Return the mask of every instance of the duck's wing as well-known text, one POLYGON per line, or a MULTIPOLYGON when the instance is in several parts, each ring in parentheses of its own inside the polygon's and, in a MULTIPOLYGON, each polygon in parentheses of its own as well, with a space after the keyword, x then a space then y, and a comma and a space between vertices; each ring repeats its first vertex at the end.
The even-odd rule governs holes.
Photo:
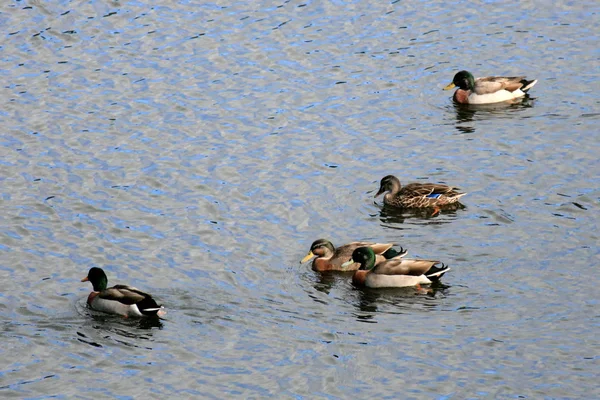
POLYGON ((475 81, 475 86, 474 91, 477 95, 490 94, 497 92, 501 90, 506 90, 512 92, 523 87, 525 76, 520 77, 487 77, 477 78, 475 81))
POLYGON ((99 297, 103 299, 117 301, 124 304, 130 305, 138 303, 151 296, 133 287, 125 285, 116 285, 112 287, 100 292, 99 297))
POLYGON ((384 275, 400 275, 419 276, 426 273, 435 265, 440 263, 440 261, 432 260, 414 259, 394 258, 378 264, 373 268, 372 273, 384 275))
POLYGON ((436 195, 441 195, 452 196, 458 194, 458 188, 451 187, 447 185, 443 184, 435 183, 410 183, 403 187, 400 192, 400 195, 408 198, 421 197, 436 197, 436 195))
POLYGON ((383 254, 395 245, 392 243, 385 243, 363 242, 352 242, 336 248, 333 258, 346 258, 350 259, 354 250, 360 247, 371 247, 375 254, 383 254))
POLYGON ((373 250, 376 255, 380 255, 391 249, 394 245, 393 243, 372 243, 370 246, 373 250))

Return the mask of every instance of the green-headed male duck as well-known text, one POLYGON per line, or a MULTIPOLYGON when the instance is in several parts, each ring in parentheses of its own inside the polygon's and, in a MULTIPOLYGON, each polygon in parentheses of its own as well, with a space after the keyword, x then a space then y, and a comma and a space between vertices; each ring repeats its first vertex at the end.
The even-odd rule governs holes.
POLYGON ((88 296, 87 302, 90 307, 95 310, 127 317, 145 317, 162 316, 167 313, 162 306, 158 305, 151 295, 143 292, 133 287, 125 285, 116 285, 107 289, 108 278, 102 268, 94 267, 89 270, 87 277, 82 279, 82 282, 88 281, 92 283, 93 287, 93 291, 88 296))
POLYGON ((526 80, 524 76, 518 77, 488 77, 474 78, 470 72, 464 70, 459 72, 454 76, 453 81, 443 89, 448 90, 458 87, 453 96, 454 101, 463 104, 489 104, 502 102, 520 98, 526 95, 527 91, 533 87, 537 82, 537 80, 526 80))
POLYGON ((352 260, 346 263, 357 263, 361 266, 354 274, 352 280, 355 285, 359 286, 372 288, 405 287, 417 286, 418 287, 422 284, 429 284, 440 279, 450 268, 439 261, 416 259, 407 259, 398 257, 381 262, 376 265, 375 255, 372 249, 368 247, 359 247, 352 252, 352 260))

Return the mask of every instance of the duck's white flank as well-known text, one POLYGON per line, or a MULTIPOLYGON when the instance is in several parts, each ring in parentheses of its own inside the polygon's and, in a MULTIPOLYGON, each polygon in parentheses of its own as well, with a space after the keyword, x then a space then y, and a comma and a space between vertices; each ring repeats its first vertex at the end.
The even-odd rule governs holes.
POLYGON ((433 282, 424 275, 417 276, 401 275, 387 275, 375 274, 371 273, 366 276, 365 286, 372 288, 401 287, 408 287, 415 286, 419 284, 430 284, 433 282))
POLYGON ((117 314, 129 317, 140 317, 144 316, 135 304, 129 305, 124 304, 117 301, 103 299, 96 295, 91 301, 90 305, 92 309, 108 313, 117 314))
POLYGON ((525 96, 526 92, 534 86, 537 82, 537 80, 534 80, 524 87, 516 90, 512 92, 504 89, 497 91, 493 93, 485 94, 477 94, 474 92, 470 93, 468 97, 468 104, 489 104, 507 101, 525 96))

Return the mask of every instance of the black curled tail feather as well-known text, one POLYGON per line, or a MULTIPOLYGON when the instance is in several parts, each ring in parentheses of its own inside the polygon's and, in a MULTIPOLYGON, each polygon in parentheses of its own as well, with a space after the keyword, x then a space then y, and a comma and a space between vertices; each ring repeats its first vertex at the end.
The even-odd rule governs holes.
POLYGON ((152 297, 148 296, 142 300, 137 303, 136 304, 138 308, 142 314, 148 316, 152 316, 157 315, 157 313, 161 308, 152 297))
POLYGON ((525 92, 525 93, 534 86, 537 82, 537 80, 527 80, 523 79, 519 82, 522 84, 521 91, 525 92))
POLYGON ((435 265, 430 268, 425 274, 425 276, 433 282, 439 280, 444 274, 450 270, 449 266, 442 263, 440 264, 442 265, 435 265))
POLYGON ((389 259, 400 256, 403 256, 407 254, 407 250, 402 247, 401 246, 399 251, 393 248, 391 248, 386 251, 382 254, 385 259, 389 259))

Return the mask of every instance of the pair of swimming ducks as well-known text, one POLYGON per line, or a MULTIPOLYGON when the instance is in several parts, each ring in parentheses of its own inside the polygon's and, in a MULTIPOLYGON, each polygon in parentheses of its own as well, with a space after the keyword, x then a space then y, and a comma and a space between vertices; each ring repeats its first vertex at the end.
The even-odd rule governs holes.
MULTIPOLYGON (((391 244, 355 242, 335 248, 329 240, 319 239, 313 243, 309 252, 302 262, 314 257, 312 268, 317 271, 355 271, 352 282, 356 285, 375 288, 417 286, 421 284, 429 284, 441 278, 450 268, 436 260, 404 259, 406 252, 403 248, 399 251, 393 249, 391 244)), ((164 308, 156 303, 150 294, 126 285, 118 285, 108 288, 106 274, 101 268, 93 267, 82 281, 91 281, 94 290, 88 297, 87 303, 92 309, 128 317, 161 316, 165 314, 164 308)), ((447 90, 458 87, 453 97, 456 102, 463 104, 488 104, 508 101, 522 97, 536 84, 537 80, 528 81, 523 77, 488 77, 475 79, 469 71, 460 71, 454 77, 452 82, 443 89, 447 90)), ((402 187, 399 180, 391 174, 381 179, 380 188, 375 197, 385 192, 384 204, 402 208, 438 208, 458 202, 465 193, 460 193, 454 188, 441 184, 412 183, 402 187)))
POLYGON ((352 279, 353 284, 360 287, 379 288, 406 287, 428 285, 440 279, 451 268, 437 260, 409 259, 403 258, 408 252, 401 247, 399 251, 393 248, 393 244, 387 243, 354 242, 335 248, 331 242, 325 239, 317 239, 311 246, 311 250, 301 262, 305 262, 314 257, 312 265, 313 270, 320 271, 354 271, 352 279))

